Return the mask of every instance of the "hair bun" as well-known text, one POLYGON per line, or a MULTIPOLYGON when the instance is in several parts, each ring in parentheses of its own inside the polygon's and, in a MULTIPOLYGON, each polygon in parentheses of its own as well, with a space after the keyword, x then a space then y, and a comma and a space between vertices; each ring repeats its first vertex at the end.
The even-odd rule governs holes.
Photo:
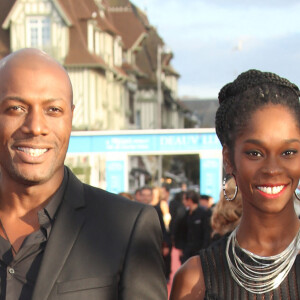
POLYGON ((286 79, 281 77, 274 73, 268 72, 263 72, 253 69, 251 69, 242 73, 232 82, 225 85, 220 91, 218 97, 220 104, 228 99, 244 92, 249 88, 259 85, 273 83, 273 84, 287 87, 293 90, 299 98, 300 92, 297 86, 286 79))

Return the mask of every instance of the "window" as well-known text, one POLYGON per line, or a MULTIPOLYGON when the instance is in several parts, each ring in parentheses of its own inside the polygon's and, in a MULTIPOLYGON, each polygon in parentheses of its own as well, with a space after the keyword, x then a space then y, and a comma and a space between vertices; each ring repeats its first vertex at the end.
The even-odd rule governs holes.
POLYGON ((33 47, 42 49, 46 49, 50 47, 51 45, 51 22, 49 17, 30 17, 27 21, 27 47, 33 47))
POLYGON ((137 111, 136 112, 136 126, 139 130, 140 129, 142 128, 141 119, 141 111, 139 110, 137 111))
MULTIPOLYGON (((130 117, 129 118, 129 122, 130 124, 134 124, 134 116, 135 118, 134 113, 134 93, 130 91, 129 94, 129 110, 131 113, 130 117)), ((139 124, 138 124, 140 128, 140 121, 139 119, 139 124)), ((140 115, 139 116, 140 118, 140 115)))

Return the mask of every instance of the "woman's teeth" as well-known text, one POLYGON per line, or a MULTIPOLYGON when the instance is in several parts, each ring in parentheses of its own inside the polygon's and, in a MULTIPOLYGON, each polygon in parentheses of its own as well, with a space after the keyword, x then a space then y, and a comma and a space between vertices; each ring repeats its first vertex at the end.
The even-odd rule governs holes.
POLYGON ((277 194, 283 190, 284 186, 285 185, 282 185, 278 186, 270 187, 260 186, 256 187, 261 191, 267 194, 277 194))

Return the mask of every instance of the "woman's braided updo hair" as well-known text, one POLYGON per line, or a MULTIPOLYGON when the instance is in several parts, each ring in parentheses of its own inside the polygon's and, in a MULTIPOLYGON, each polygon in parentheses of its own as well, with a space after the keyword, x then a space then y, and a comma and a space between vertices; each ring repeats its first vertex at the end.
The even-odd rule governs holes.
POLYGON ((216 113, 216 117, 215 122, 217 135, 222 145, 226 144, 232 150, 236 138, 248 124, 253 112, 269 103, 277 105, 282 105, 288 108, 295 115, 295 119, 298 123, 300 129, 300 107, 299 98, 300 94, 299 89, 296 85, 283 78, 273 73, 267 72, 263 72, 256 70, 250 70, 239 75, 235 81, 226 85, 220 90, 219 97, 219 107, 216 113))

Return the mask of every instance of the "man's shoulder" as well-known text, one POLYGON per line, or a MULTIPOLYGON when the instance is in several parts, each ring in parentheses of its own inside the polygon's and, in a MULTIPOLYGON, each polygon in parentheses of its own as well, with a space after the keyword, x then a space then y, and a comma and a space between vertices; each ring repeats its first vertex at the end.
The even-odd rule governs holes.
POLYGON ((130 231, 135 225, 138 220, 144 220, 143 222, 151 223, 155 220, 152 219, 158 216, 155 210, 152 206, 132 201, 119 195, 103 190, 99 188, 84 184, 84 202, 85 200, 84 212, 88 219, 90 224, 106 224, 108 231, 112 228, 126 232, 130 231))
POLYGON ((102 189, 97 187, 92 186, 87 184, 83 184, 85 193, 86 201, 90 203, 91 202, 99 202, 99 201, 103 204, 110 205, 116 208, 118 207, 118 208, 122 207, 134 210, 138 210, 142 209, 146 207, 146 205, 138 202, 133 201, 119 195, 102 189))
POLYGON ((84 208, 83 212, 91 218, 96 215, 98 220, 100 218, 107 220, 113 220, 117 219, 128 220, 136 220, 141 215, 143 215, 143 220, 146 216, 147 220, 157 214, 155 210, 152 206, 133 201, 119 195, 107 191, 97 187, 92 186, 82 182, 70 171, 70 177, 68 189, 73 191, 68 193, 69 196, 65 200, 73 206, 84 208), (76 205, 72 204, 76 201, 76 205))
POLYGON ((110 207, 113 207, 117 209, 124 208, 128 210, 142 210, 145 206, 144 204, 133 201, 121 196, 107 191, 98 187, 97 187, 81 182, 71 170, 67 168, 70 179, 68 185, 68 189, 74 190, 70 194, 74 197, 74 191, 75 187, 80 188, 76 191, 83 195, 85 204, 91 207, 95 206, 96 207, 100 207, 103 209, 110 207))

